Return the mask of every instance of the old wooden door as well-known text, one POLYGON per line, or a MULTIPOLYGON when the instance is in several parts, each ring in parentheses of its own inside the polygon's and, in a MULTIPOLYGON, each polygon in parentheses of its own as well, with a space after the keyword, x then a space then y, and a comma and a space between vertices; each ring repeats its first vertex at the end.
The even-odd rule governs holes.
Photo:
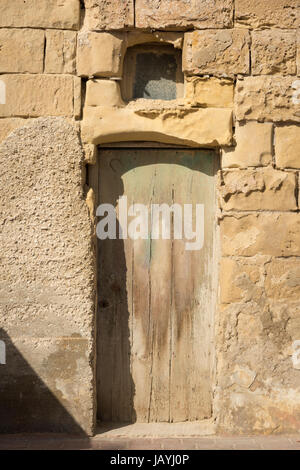
POLYGON ((196 251, 186 251, 184 240, 173 240, 151 239, 150 231, 148 239, 109 239, 98 241, 98 288, 97 355, 98 417, 103 422, 175 422, 200 420, 211 416, 213 360, 213 317, 214 289, 213 285, 214 255, 215 188, 214 179, 216 161, 214 152, 200 150, 123 148, 101 150, 99 156, 98 203, 110 203, 117 207, 120 196, 126 195, 128 204, 169 204, 204 204, 205 234, 203 249, 196 251))

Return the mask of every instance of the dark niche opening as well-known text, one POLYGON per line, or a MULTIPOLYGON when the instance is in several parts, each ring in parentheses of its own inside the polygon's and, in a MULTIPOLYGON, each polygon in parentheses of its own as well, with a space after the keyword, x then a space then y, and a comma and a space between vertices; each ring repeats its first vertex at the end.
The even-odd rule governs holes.
POLYGON ((174 100, 183 96, 183 82, 184 82, 181 64, 181 51, 175 49, 171 46, 144 45, 142 46, 136 46, 128 49, 125 59, 124 66, 124 77, 122 83, 122 92, 124 100, 128 101, 136 99, 167 100, 167 101, 174 100))

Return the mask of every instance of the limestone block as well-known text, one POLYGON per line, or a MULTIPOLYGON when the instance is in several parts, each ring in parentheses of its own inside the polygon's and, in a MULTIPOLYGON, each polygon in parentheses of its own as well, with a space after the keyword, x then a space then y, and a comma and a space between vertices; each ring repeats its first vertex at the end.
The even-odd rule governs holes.
POLYGON ((272 160, 272 148, 273 124, 269 123, 260 123, 252 121, 242 124, 236 121, 235 134, 236 147, 234 148, 222 150, 222 168, 240 168, 261 166, 268 165, 272 160))
POLYGON ((290 319, 287 325, 287 334, 289 334, 293 342, 293 353, 298 352, 293 359, 292 357, 293 368, 300 371, 300 345, 299 341, 300 335, 300 315, 299 300, 291 306, 295 308, 289 310, 290 314, 291 314, 290 319))
POLYGON ((47 30, 46 35, 46 45, 45 68, 45 73, 56 73, 73 74, 76 70, 76 32, 71 31, 47 30))
POLYGON ((85 102, 86 106, 113 106, 120 107, 125 106, 121 96, 120 86, 118 81, 112 80, 88 80, 86 88, 86 100, 85 102))
POLYGON ((100 107, 85 107, 82 125, 82 137, 84 142, 97 144, 121 141, 158 141, 163 143, 213 147, 221 145, 230 145, 232 136, 232 113, 230 109, 220 109, 216 108, 198 109, 193 108, 181 109, 138 109, 128 106, 124 108, 100 107))
POLYGON ((24 29, 0 29, 0 73, 43 73, 44 49, 44 33, 42 30, 24 29))
POLYGON ((249 347, 263 332, 263 325, 260 317, 244 311, 243 310, 239 316, 239 319, 237 327, 237 333, 240 343, 247 347, 249 347))
POLYGON ((202 77, 187 77, 185 85, 185 101, 193 106, 210 107, 215 107, 220 108, 225 107, 233 108, 234 88, 233 82, 231 80, 221 79, 213 77, 208 78, 202 77))
POLYGON ((256 213, 245 215, 238 214, 225 216, 221 223, 221 229, 222 251, 224 256, 254 256, 258 254, 278 256, 300 256, 300 217, 298 213, 256 213))
MULTIPOLYGON (((229 369, 233 371, 235 364, 242 360, 248 363, 251 368, 257 369, 258 366, 257 359, 262 360, 261 351, 259 351, 260 355, 253 351, 249 352, 249 348, 253 347, 263 332, 264 328, 261 316, 261 312, 262 308, 257 301, 249 301, 227 305, 223 305, 221 313, 222 317, 220 325, 220 334, 222 338, 216 344, 223 344, 227 350, 232 348, 232 352, 225 359, 224 365, 227 370, 229 369)), ((226 387, 232 383, 229 376, 223 371, 222 378, 222 382, 226 387)), ((222 353, 219 358, 221 359, 222 353)))
POLYGON ((134 0, 85 0, 85 7, 86 11, 85 22, 85 27, 90 30, 100 30, 121 29, 134 26, 134 0))
POLYGON ((136 16, 136 26, 139 28, 145 28, 162 29, 166 28, 171 29, 198 28, 224 28, 232 26, 233 10, 233 0, 212 0, 208 2, 205 0, 166 0, 162 1, 152 0, 135 0, 136 16))
POLYGON ((37 75, 22 74, 18 75, 2 75, 1 80, 5 83, 6 89, 6 104, 0 105, 0 117, 37 117, 45 115, 62 116, 73 116, 73 77, 64 75, 37 75))
POLYGON ((220 189, 220 202, 223 210, 276 210, 280 211, 291 210, 297 210, 297 205, 295 196, 296 186, 296 175, 295 173, 276 170, 271 167, 243 170, 231 170, 222 172, 222 183, 220 189))
POLYGON ((277 259, 274 259, 266 265, 266 279, 265 283, 266 289, 266 295, 274 301, 280 300, 291 301, 299 301, 300 295, 300 264, 298 258, 281 258, 277 259))
POLYGON ((230 304, 238 302, 258 301, 262 295, 264 274, 264 261, 260 255, 252 258, 239 258, 235 259, 229 258, 222 258, 220 266, 220 301, 224 304, 230 304))
POLYGON ((77 119, 81 118, 82 106, 82 87, 81 78, 79 77, 74 77, 74 102, 73 100, 74 108, 74 117, 77 119))
POLYGON ((3 250, 0 262, 1 278, 0 338, 5 328, 7 342, 13 346, 9 348, 8 368, 1 368, 1 427, 8 432, 42 431, 47 432, 93 432, 93 373, 92 342, 94 314, 94 280, 93 253, 91 239, 93 232, 82 189, 82 173, 83 153, 77 130, 64 119, 49 117, 32 120, 31 125, 13 131, 0 146, 1 181, 0 188, 1 245, 3 250), (22 419, 15 419, 16 415, 22 419))
POLYGON ((1 0, 0 5, 0 27, 19 27, 44 28, 67 29, 79 29, 80 9, 80 0, 8 0, 1 0))
POLYGON ((235 18, 237 23, 240 24, 249 26, 253 28, 258 28, 264 26, 271 26, 281 28, 296 28, 300 26, 300 17, 299 12, 300 4, 300 0, 270 0, 266 1, 248 0, 235 0, 235 18))
POLYGON ((272 30, 253 31, 252 36, 252 45, 251 49, 252 53, 252 75, 259 75, 279 73, 283 74, 292 75, 296 74, 296 31, 282 31, 274 29, 272 30))
POLYGON ((259 76, 255 77, 246 77, 237 81, 235 96, 235 113, 237 120, 255 120, 262 121, 266 120, 278 122, 279 121, 291 121, 300 122, 300 103, 295 98, 295 89, 298 85, 295 82, 295 77, 271 76, 259 76))
POLYGON ((189 74, 212 74, 229 75, 249 73, 249 49, 250 37, 247 29, 231 29, 229 30, 207 30, 190 32, 185 34, 183 57, 183 70, 189 74))
POLYGON ((77 75, 82 76, 122 77, 123 59, 126 49, 126 42, 122 33, 107 33, 83 32, 78 35, 77 48, 77 75))
POLYGON ((289 125, 289 126, 280 127, 276 127, 275 132, 275 153, 276 165, 281 168, 293 168, 300 169, 300 126, 289 125))
MULTIPOLYGON (((284 432, 288 434, 293 434, 298 432, 298 425, 300 417, 300 409, 299 404, 300 396, 298 379, 300 373, 288 374, 285 370, 284 373, 286 383, 282 377, 282 368, 277 366, 282 363, 282 359, 276 350, 274 351, 277 363, 271 365, 268 370, 270 376, 272 370, 278 369, 276 380, 271 383, 266 380, 264 384, 259 380, 260 385, 259 389, 254 394, 251 390, 245 390, 238 392, 231 389, 228 393, 229 397, 223 404, 220 410, 220 422, 222 423, 219 429, 219 433, 227 433, 229 428, 234 432, 245 435, 276 435, 276 433, 284 432), (291 382, 293 383, 293 387, 284 384, 291 382), (281 378, 277 376, 281 373, 281 378)), ((266 357, 265 348, 261 349, 261 360, 266 357)), ((278 440, 275 446, 280 445, 278 440)), ((258 335, 252 339, 257 339, 258 335)))
POLYGON ((253 383, 257 375, 255 371, 252 371, 249 367, 236 365, 232 376, 232 382, 242 387, 249 388, 253 383))

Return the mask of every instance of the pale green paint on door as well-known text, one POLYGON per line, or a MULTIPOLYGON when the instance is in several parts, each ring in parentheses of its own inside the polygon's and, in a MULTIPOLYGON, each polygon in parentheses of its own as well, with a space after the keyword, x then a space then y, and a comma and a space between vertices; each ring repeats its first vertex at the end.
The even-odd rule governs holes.
POLYGON ((204 247, 199 251, 186 251, 184 240, 106 240, 98 242, 98 286, 97 357, 98 417, 103 421, 128 422, 154 422, 159 421, 172 422, 200 420, 211 416, 212 404, 213 357, 213 321, 214 291, 213 283, 215 214, 215 181, 216 159, 215 153, 211 151, 164 149, 101 149, 99 156, 99 203, 110 203, 116 205, 120 196, 127 195, 128 204, 141 203, 149 206, 154 203, 205 204, 205 234, 204 247))

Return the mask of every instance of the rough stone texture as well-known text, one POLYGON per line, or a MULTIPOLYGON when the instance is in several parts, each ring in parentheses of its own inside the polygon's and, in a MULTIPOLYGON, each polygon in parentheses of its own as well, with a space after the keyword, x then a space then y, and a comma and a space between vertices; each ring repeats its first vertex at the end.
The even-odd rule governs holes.
POLYGON ((274 309, 264 297, 259 304, 253 303, 250 308, 245 304, 240 304, 223 311, 224 320, 220 325, 220 330, 226 327, 226 335, 232 335, 230 339, 224 340, 228 350, 222 352, 218 365, 219 375, 229 379, 223 380, 222 407, 218 404, 219 387, 216 391, 216 408, 219 414, 217 419, 222 423, 217 430, 221 432, 233 425, 236 433, 266 434, 288 432, 297 432, 299 424, 300 413, 299 406, 299 372, 291 367, 291 356, 288 350, 292 339, 286 326, 289 316, 289 312, 283 313, 279 319, 273 317, 274 309), (236 381, 232 384, 233 365, 243 368, 248 367, 255 375, 255 379, 248 389, 236 381), (231 364, 227 369, 224 364, 231 364))
POLYGON ((238 23, 256 28, 264 26, 272 26, 278 28, 296 28, 300 26, 300 17, 299 13, 300 5, 300 0, 269 0, 261 2, 254 0, 235 0, 235 18, 238 23))
POLYGON ((80 0, 1 0, 0 7, 0 27, 20 27, 43 28, 70 29, 79 29, 80 9, 80 0))
POLYGON ((273 132, 273 124, 269 123, 258 123, 253 120, 242 125, 242 124, 236 121, 235 134, 236 148, 222 149, 222 168, 242 168, 268 165, 272 160, 273 132))
POLYGON ((235 115, 238 120, 255 120, 262 121, 267 120, 276 122, 283 121, 291 121, 300 122, 300 105, 293 98, 294 90, 293 85, 295 81, 295 77, 269 76, 260 76, 258 77, 247 77, 238 80, 236 87, 235 100, 235 115))
POLYGON ((0 29, 0 73, 26 73, 43 73, 44 46, 44 33, 42 30, 20 29, 5 29, 0 29))
POLYGON ((0 145, 4 139, 5 140, 8 135, 17 128, 25 126, 32 123, 32 119, 14 118, 2 118, 4 119, 0 119, 0 145))
POLYGON ((86 88, 86 97, 85 106, 115 106, 120 107, 125 106, 121 96, 120 86, 118 82, 113 80, 88 80, 86 88))
MULTIPOLYGON (((262 434, 267 435, 275 433, 282 434, 283 430, 288 433, 297 433, 300 414, 298 405, 300 397, 299 392, 299 375, 296 370, 293 374, 288 371, 291 360, 288 356, 283 358, 279 347, 272 347, 271 341, 260 333, 260 341, 256 342, 255 337, 251 338, 253 343, 248 345, 248 354, 245 350, 245 345, 236 346, 234 352, 226 354, 226 362, 238 361, 241 354, 248 358, 251 354, 257 360, 264 356, 265 364, 263 371, 264 380, 256 379, 248 391, 235 385, 235 390, 226 391, 223 407, 218 409, 219 413, 218 418, 221 424, 218 428, 218 432, 224 433, 229 426, 233 426, 237 434, 262 434), (294 386, 288 386, 291 381, 294 386), (284 372, 284 378, 281 377, 284 372)), ((262 375, 261 366, 257 374, 262 375)), ((224 368, 220 373, 226 373, 224 368)))
POLYGON ((105 33, 83 32, 78 35, 77 48, 77 75, 84 76, 121 77, 122 73, 123 59, 126 48, 126 46, 123 33, 105 33), (101 49, 101 55, 99 52, 101 49))
POLYGON ((189 74, 218 74, 222 75, 247 74, 249 71, 249 49, 250 37, 247 30, 239 29, 231 29, 229 30, 210 30, 196 31, 185 34, 183 57, 183 70, 189 74))
POLYGON ((279 73, 283 74, 292 75, 296 74, 296 31, 263 30, 261 31, 254 31, 252 34, 252 44, 251 48, 252 54, 252 73, 255 75, 259 75, 279 73))
POLYGON ((202 77, 187 77, 185 85, 185 101, 193 106, 208 107, 226 107, 233 108, 234 86, 232 80, 220 79, 213 77, 208 78, 202 77))
POLYGON ((226 28, 232 26, 233 12, 233 0, 212 0, 208 2, 204 0, 135 0, 136 16, 136 25, 138 28, 169 29, 200 28, 226 28))
MULTIPOLYGON (((222 258, 220 274, 221 278, 221 302, 224 304, 255 302, 259 303, 264 295, 272 305, 274 312, 274 318, 280 318, 281 312, 281 307, 295 306, 300 294, 300 274, 299 259, 295 257, 287 258, 271 258, 267 256, 256 256, 248 258, 239 257, 237 258, 222 258)), ((296 319, 292 322, 295 327, 297 322, 297 330, 292 333, 293 339, 297 340, 297 336, 300 332, 300 315, 296 316, 297 311, 290 317, 296 319)))
POLYGON ((235 259, 229 258, 221 258, 220 273, 220 300, 222 304, 231 304, 237 302, 246 302, 260 299, 261 295, 265 268, 264 265, 265 257, 256 257, 251 258, 239 258, 235 259))
MULTIPOLYGON (((250 257, 223 258, 221 264, 221 298, 222 306, 217 327, 218 335, 218 381, 215 406, 218 414, 219 431, 223 431, 233 425, 237 433, 266 433, 297 432, 300 415, 299 398, 300 375, 293 367, 291 358, 293 341, 299 337, 300 330, 299 289, 299 258, 273 258, 256 254, 250 257)), ((273 241, 274 236, 268 239, 273 241)))
POLYGON ((1 323, 0 338, 6 342, 8 350, 8 366, 1 369, 1 431, 18 432, 31 430, 44 431, 93 432, 93 365, 92 336, 94 316, 94 276, 91 240, 92 228, 82 189, 82 167, 83 154, 75 128, 60 118, 43 118, 34 121, 30 126, 18 129, 7 138, 0 147, 1 173, 1 244, 3 248, 0 289, 1 323))
MULTIPOLYGON (((300 294, 300 267, 299 258, 279 259, 275 259, 266 265, 266 276, 265 287, 267 296, 274 301, 280 300, 285 301, 298 301, 300 294)), ((293 339, 295 340, 299 339, 300 327, 300 316, 298 316, 297 332, 295 331, 292 333, 295 335, 293 339)))
POLYGON ((6 84, 6 104, 0 105, 0 116, 7 117, 35 117, 51 115, 56 116, 64 116, 69 117, 73 116, 73 82, 74 80, 72 76, 58 75, 21 75, 2 75, 1 80, 6 84))
POLYGON ((296 174, 294 173, 275 170, 270 167, 265 168, 248 170, 235 170, 223 171, 222 174, 220 190, 221 204, 222 209, 226 211, 235 210, 260 210, 285 211, 298 209, 295 195, 296 189, 296 174))
POLYGON ((231 376, 233 384, 236 384, 247 389, 252 385, 255 379, 257 374, 246 366, 241 366, 237 365, 234 369, 232 377, 231 376))
POLYGON ((278 256, 300 256, 300 218, 298 213, 260 213, 256 213, 243 215, 239 214, 225 216, 221 223, 222 252, 224 256, 254 256, 258 254, 278 256))
POLYGON ((45 68, 45 73, 55 73, 72 74, 76 72, 76 32, 70 31, 48 30, 46 34, 46 45, 45 68))
POLYGON ((134 0, 84 0, 86 12, 84 25, 87 30, 112 30, 121 29, 134 26, 134 0))
MULTIPOLYGON (((274 310, 274 320, 279 318, 282 313, 280 307, 296 306, 295 302, 299 299, 300 287, 300 274, 299 259, 292 257, 287 259, 279 258, 271 258, 267 256, 254 256, 247 258, 243 257, 231 258, 222 258, 220 274, 221 278, 221 300, 222 304, 226 304, 254 302, 259 303, 265 296, 271 304, 274 310)), ((298 331, 293 333, 293 339, 297 339, 297 335, 300 325, 300 318, 298 315, 298 331)))
MULTIPOLYGON (((6 139, 8 135, 16 129, 20 128, 21 127, 25 127, 32 124, 32 123, 36 118, 30 119, 32 118, 1 118, 0 121, 0 144, 6 139)), ((78 130, 79 132, 79 124, 78 122, 74 122, 73 118, 67 118, 68 122, 71 122, 78 130)))
POLYGON ((85 163, 93 165, 96 164, 97 158, 97 148, 95 145, 91 144, 84 144, 83 148, 84 150, 85 163))
POLYGON ((281 168, 293 168, 300 169, 300 126, 285 126, 283 127, 276 127, 275 132, 275 155, 276 165, 281 168))
POLYGON ((82 125, 82 137, 84 142, 96 144, 123 141, 157 141, 165 143, 195 146, 203 145, 209 147, 214 147, 220 145, 230 145, 232 137, 232 113, 230 109, 219 109, 215 108, 201 109, 194 108, 182 109, 140 109, 128 106, 124 108, 98 107, 89 106, 84 109, 82 125))

